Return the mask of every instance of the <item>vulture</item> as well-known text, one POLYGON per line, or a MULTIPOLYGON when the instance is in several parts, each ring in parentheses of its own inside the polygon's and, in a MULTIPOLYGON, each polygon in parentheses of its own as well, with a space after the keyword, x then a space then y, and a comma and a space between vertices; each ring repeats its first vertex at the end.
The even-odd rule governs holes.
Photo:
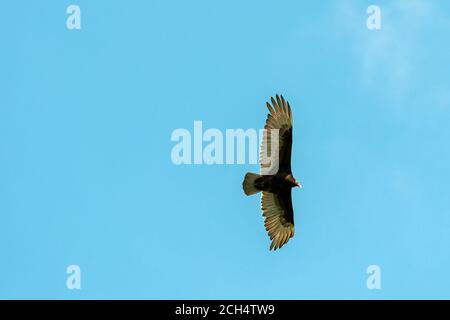
MULTIPOLYGON (((288 102, 281 96, 276 95, 276 98, 271 97, 271 104, 267 102, 266 104, 269 111, 264 128, 264 133, 260 148, 260 158, 261 174, 257 174, 249 172, 244 176, 243 187, 244 193, 248 196, 261 192, 261 208, 264 219, 264 224, 271 241, 270 250, 280 248, 288 242, 294 235, 294 217, 291 194, 291 189, 295 187, 302 187, 300 183, 294 178, 291 169, 292 129, 292 115, 291 108, 288 102), (275 153, 278 148, 278 152, 275 157, 275 163, 271 163, 272 167, 272 172, 263 172, 266 168, 268 164, 263 164, 263 157, 270 152, 275 153)), ((270 161, 273 162, 272 155, 270 161)))

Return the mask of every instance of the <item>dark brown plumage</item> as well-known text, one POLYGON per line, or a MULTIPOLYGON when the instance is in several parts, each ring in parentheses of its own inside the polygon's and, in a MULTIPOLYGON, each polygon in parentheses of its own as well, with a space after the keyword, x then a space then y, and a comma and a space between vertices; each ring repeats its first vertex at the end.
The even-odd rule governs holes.
POLYGON ((262 160, 263 156, 270 154, 272 148, 278 148, 278 164, 276 172, 269 172, 269 174, 263 174, 247 173, 243 182, 243 188, 246 195, 252 195, 262 191, 261 200, 261 208, 263 213, 265 228, 271 240, 270 250, 280 248, 290 240, 294 235, 294 216, 291 195, 291 189, 294 187, 301 187, 300 183, 295 180, 292 174, 291 167, 292 131, 292 113, 289 103, 281 96, 276 95, 276 99, 271 98, 271 104, 267 103, 267 107, 270 112, 267 117, 263 138, 260 150, 261 171, 267 169, 262 160), (275 140, 276 136, 273 131, 278 129, 278 141, 275 140))

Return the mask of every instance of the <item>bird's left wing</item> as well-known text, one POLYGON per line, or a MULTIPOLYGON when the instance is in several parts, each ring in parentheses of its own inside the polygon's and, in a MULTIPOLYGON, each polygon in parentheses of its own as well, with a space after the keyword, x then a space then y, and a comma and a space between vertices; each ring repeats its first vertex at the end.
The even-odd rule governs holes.
POLYGON ((281 96, 276 95, 276 98, 271 97, 271 103, 273 104, 266 103, 269 113, 267 117, 260 152, 260 157, 261 169, 267 172, 263 174, 276 174, 279 168, 286 172, 291 172, 291 159, 292 137, 292 112, 289 103, 281 96), (275 166, 271 161, 273 157, 271 155, 273 147, 274 148, 278 149, 278 162, 275 166), (273 130, 278 130, 278 141, 274 140, 273 130), (266 160, 270 155, 270 161, 266 160))
POLYGON ((280 248, 290 240, 294 235, 294 227, 293 212, 291 196, 291 190, 281 195, 274 194, 263 190, 261 198, 261 208, 263 212, 265 228, 272 242, 270 246, 270 250, 280 248))

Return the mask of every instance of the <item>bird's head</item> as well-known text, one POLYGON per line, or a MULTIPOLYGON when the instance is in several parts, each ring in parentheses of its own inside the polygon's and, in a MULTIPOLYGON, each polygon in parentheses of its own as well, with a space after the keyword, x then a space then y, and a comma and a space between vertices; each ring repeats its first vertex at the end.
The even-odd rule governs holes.
POLYGON ((296 180, 290 173, 289 175, 287 175, 285 179, 290 182, 291 186, 293 187, 297 187, 302 188, 302 187, 301 183, 296 180))

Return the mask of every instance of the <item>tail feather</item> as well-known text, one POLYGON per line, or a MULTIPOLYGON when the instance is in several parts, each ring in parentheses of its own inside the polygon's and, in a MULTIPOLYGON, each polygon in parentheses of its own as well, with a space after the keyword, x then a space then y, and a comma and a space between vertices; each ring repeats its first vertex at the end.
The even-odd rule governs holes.
POLYGON ((261 175, 249 172, 245 175, 245 177, 243 183, 243 188, 246 195, 252 195, 258 193, 260 190, 255 186, 255 182, 259 177, 260 179, 261 175))

